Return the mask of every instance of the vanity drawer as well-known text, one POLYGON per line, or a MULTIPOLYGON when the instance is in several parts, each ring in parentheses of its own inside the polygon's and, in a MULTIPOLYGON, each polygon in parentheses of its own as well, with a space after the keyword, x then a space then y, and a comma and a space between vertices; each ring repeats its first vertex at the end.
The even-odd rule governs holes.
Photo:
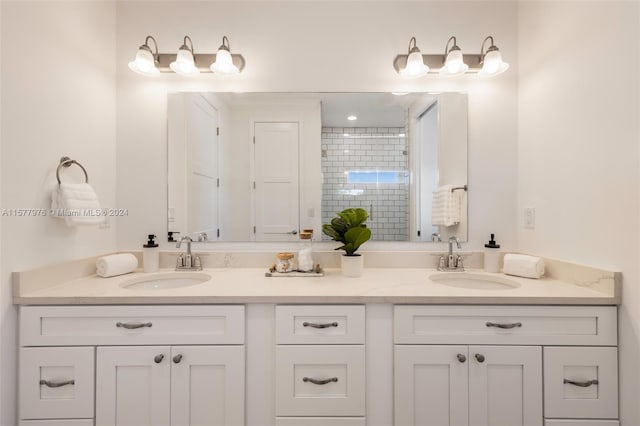
POLYGON ((545 419, 544 426, 620 426, 619 421, 615 420, 577 420, 555 419, 545 419))
POLYGON ((93 426, 94 424, 93 419, 64 419, 62 420, 23 420, 19 421, 18 426, 93 426))
POLYGON ((276 344, 365 344, 365 307, 361 305, 281 305, 276 307, 276 344))
POLYGON ((394 343, 399 344, 512 344, 551 345, 617 345, 617 320, 615 307, 583 307, 567 306, 549 307, 527 306, 435 306, 395 305, 394 310, 394 343))
POLYGON ((616 419, 618 415, 618 386, 617 347, 590 347, 586 348, 568 347, 545 347, 544 352, 544 383, 545 417, 556 418, 585 418, 616 419), (564 383, 567 379, 578 384, 564 383), (597 380, 597 384, 590 382, 597 380))
POLYGON ((276 416, 365 416, 365 353, 364 346, 327 346, 277 346, 276 351, 276 416))
POLYGON ((202 344, 244 344, 244 306, 240 305, 231 306, 217 305, 215 306, 88 306, 22 307, 20 311, 20 346, 87 345, 202 344))
POLYGON ((276 426, 365 426, 365 418, 351 417, 281 417, 276 419, 276 426))
POLYGON ((19 385, 19 414, 21 419, 55 419, 92 418, 94 413, 94 347, 63 347, 61 348, 20 348, 19 385))

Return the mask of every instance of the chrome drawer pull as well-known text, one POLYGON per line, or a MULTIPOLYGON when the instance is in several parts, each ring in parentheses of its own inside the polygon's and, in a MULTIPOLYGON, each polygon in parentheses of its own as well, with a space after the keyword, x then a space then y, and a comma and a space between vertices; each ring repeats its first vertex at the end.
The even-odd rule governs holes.
POLYGON ((459 353, 459 354, 455 355, 457 356, 457 360, 461 363, 465 363, 467 358, 466 357, 465 355, 459 353))
POLYGON ((164 356, 163 354, 159 354, 154 357, 154 362, 158 364, 161 363, 164 358, 164 356))
POLYGON ((151 322, 143 323, 128 323, 116 322, 116 327, 128 329, 136 329, 146 327, 152 327, 152 323, 151 322))
POLYGON ((573 381, 568 379, 564 379, 563 382, 565 384, 569 384, 580 387, 584 387, 584 388, 599 384, 599 382, 597 379, 589 380, 590 381, 581 382, 573 381))
POLYGON ((310 382, 317 385, 324 385, 333 382, 338 382, 338 378, 336 377, 331 378, 322 380, 319 380, 307 377, 303 377, 303 382, 310 382))
POLYGON ((504 329, 510 329, 522 327, 522 323, 519 322, 506 324, 500 323, 487 322, 486 325, 488 327, 494 327, 504 329))
POLYGON ((180 363, 183 357, 183 355, 182 354, 178 354, 173 357, 173 362, 177 364, 180 363))
POLYGON ((480 354, 475 354, 475 356, 476 360, 480 363, 482 363, 486 360, 485 359, 484 355, 480 354))
POLYGON ((75 380, 70 380, 59 382, 54 382, 46 380, 40 380, 39 383, 40 385, 44 385, 50 388, 55 388, 64 386, 69 385, 75 385, 75 380))
POLYGON ((335 327, 339 327, 337 322, 327 323, 315 323, 303 322, 303 327, 323 328, 335 327))

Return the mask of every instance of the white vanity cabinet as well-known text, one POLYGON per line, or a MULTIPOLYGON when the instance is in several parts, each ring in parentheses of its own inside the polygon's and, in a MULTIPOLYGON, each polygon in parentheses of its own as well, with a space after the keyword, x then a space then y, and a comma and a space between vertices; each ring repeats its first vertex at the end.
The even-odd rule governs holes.
POLYGON ((177 425, 209 425, 213 426, 234 425, 243 426, 244 375, 244 348, 240 346, 141 346, 137 347, 101 347, 97 348, 96 399, 96 426, 130 424, 162 426, 177 425))
POLYGON ((395 425, 475 425, 480 426, 509 425, 540 426, 542 419, 542 354, 540 348, 517 346, 466 346, 398 345, 395 351, 395 425))
POLYGON ((204 424, 218 426, 244 426, 245 347, 244 306, 193 306, 65 306, 47 307, 23 306, 20 310, 20 424, 45 426, 82 425, 130 425, 142 424, 184 426, 204 424))
POLYGON ((361 305, 276 305, 275 323, 276 327, 276 426, 301 425, 346 426, 365 426, 365 307, 361 305))
POLYGON ((617 425, 617 332, 615 307, 457 306, 427 306, 399 305, 394 307, 394 406, 395 426, 433 425, 444 426, 561 426, 617 425))

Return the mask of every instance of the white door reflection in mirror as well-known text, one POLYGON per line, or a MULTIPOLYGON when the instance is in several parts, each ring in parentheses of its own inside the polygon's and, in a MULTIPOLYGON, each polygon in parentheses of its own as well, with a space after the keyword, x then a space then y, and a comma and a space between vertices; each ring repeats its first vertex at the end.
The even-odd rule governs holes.
POLYGON ((178 232, 183 236, 189 236, 195 240, 209 239, 216 240, 218 232, 218 211, 219 207, 218 192, 219 173, 218 156, 218 132, 219 120, 218 111, 202 94, 184 94, 173 99, 169 106, 172 119, 169 125, 169 131, 174 143, 169 146, 169 155, 172 160, 169 164, 169 201, 169 231, 178 232))
POLYGON ((253 158, 254 194, 253 198, 255 227, 254 232, 255 241, 297 241, 299 226, 299 170, 298 166, 299 136, 299 126, 297 122, 255 122, 254 127, 254 154, 253 158))

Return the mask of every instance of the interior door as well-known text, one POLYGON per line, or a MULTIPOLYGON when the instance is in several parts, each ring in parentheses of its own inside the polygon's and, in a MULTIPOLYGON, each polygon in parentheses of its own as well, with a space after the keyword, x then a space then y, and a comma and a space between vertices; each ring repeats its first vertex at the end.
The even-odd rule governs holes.
POLYGON ((428 346, 396 345, 394 361, 395 387, 395 426, 465 426, 469 425, 468 406, 468 363, 466 346, 428 346))
POLYGON ((218 154, 218 137, 219 119, 217 110, 199 94, 194 94, 186 97, 185 110, 186 108, 185 121, 187 162, 186 166, 187 182, 187 203, 188 219, 186 235, 190 236, 196 240, 201 233, 206 233, 209 240, 217 239, 218 229, 218 179, 219 175, 218 154))
POLYGON ((97 351, 96 372, 96 426, 169 426, 170 414, 170 347, 146 346, 135 347, 98 347, 97 351))
POLYGON ((255 226, 253 232, 255 241, 298 241, 299 221, 299 124, 295 122, 254 122, 254 198, 255 226))
POLYGON ((244 401, 245 397, 244 386, 245 381, 244 368, 244 346, 181 346, 172 348, 172 362, 171 379, 172 387, 171 416, 171 426, 244 426, 244 401))
POLYGON ((469 412, 470 426, 542 426, 543 422, 542 397, 542 352, 541 347, 507 346, 469 346, 469 412))

